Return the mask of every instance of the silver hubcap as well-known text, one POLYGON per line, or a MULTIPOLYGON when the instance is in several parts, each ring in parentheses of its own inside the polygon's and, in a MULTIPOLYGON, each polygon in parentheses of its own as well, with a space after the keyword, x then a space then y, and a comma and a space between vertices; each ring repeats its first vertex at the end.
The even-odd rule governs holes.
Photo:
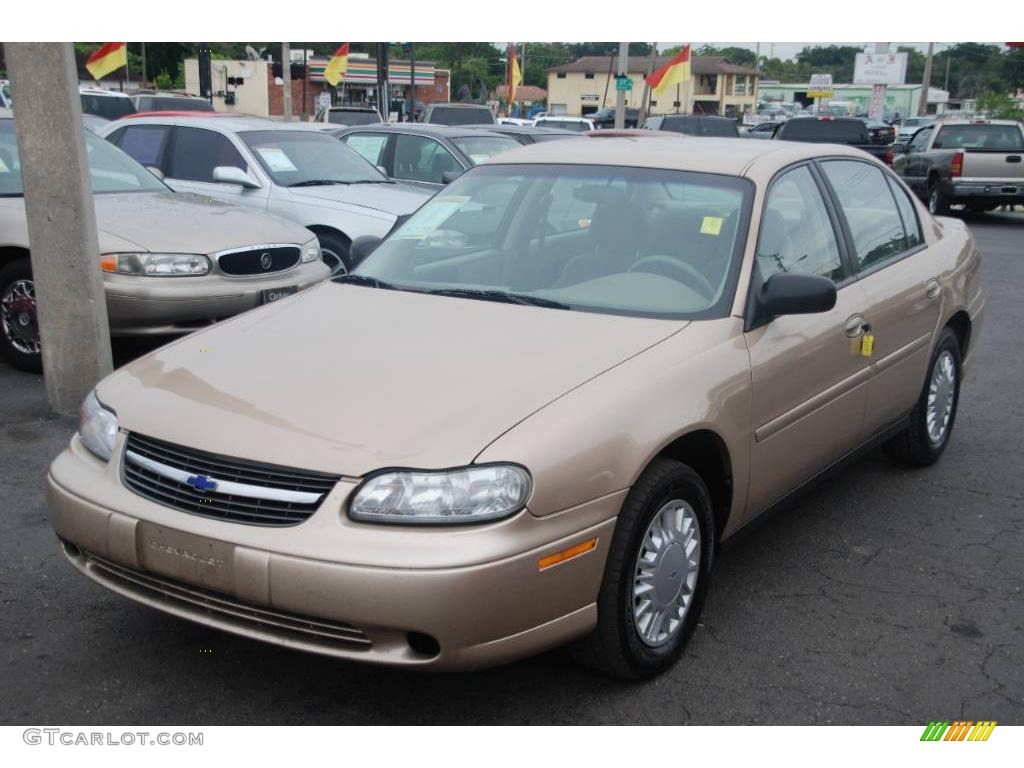
POLYGON ((933 214, 938 212, 938 196, 937 192, 933 191, 929 198, 929 209, 933 214))
POLYGON ((956 367, 951 353, 945 350, 935 362, 929 384, 926 414, 926 426, 929 438, 933 445, 940 445, 945 438, 954 406, 956 390, 956 367))
POLYGON ((324 263, 328 265, 331 270, 331 277, 347 274, 347 268, 343 260, 332 249, 321 247, 321 256, 324 263))
POLYGON ((686 501, 676 499, 666 503, 653 518, 644 536, 634 570, 633 595, 633 619, 639 637, 644 644, 653 647, 661 646, 671 641, 679 632, 693 599, 699 572, 700 556, 700 530, 696 513, 686 501))
POLYGON ((39 354, 41 350, 39 337, 34 289, 34 282, 30 279, 23 279, 12 282, 0 297, 0 325, 7 341, 18 351, 24 354, 39 354))

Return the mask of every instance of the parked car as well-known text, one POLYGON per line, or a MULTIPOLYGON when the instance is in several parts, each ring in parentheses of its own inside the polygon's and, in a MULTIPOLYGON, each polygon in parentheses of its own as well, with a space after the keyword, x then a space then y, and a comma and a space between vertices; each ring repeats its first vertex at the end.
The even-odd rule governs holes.
POLYGON ((490 157, 520 146, 515 139, 497 132, 473 127, 403 123, 338 129, 328 131, 394 180, 417 185, 426 192, 433 193, 475 164, 490 157))
POLYGON ((157 169, 173 189, 264 210, 290 218, 314 231, 319 240, 324 261, 336 275, 350 268, 349 248, 353 239, 366 234, 385 235, 399 219, 419 207, 428 193, 412 186, 395 184, 360 156, 321 131, 315 123, 282 123, 261 118, 183 115, 141 117, 110 123, 102 135, 147 167, 157 169))
POLYGON ((1024 205, 1024 130, 1019 122, 1007 120, 973 120, 951 119, 933 122, 918 130, 909 143, 895 143, 891 149, 893 170, 925 201, 934 214, 945 214, 951 205, 962 204, 974 212, 990 211, 1001 205, 1024 205))
POLYGON ((963 222, 932 218, 888 169, 855 149, 699 138, 678 141, 613 137, 524 146, 473 167, 384 239, 361 239, 353 249, 365 258, 351 274, 138 359, 101 381, 83 405, 79 432, 52 465, 47 479, 49 516, 70 562, 86 576, 134 600, 206 626, 339 658, 414 668, 463 669, 498 664, 570 642, 585 663, 626 678, 648 678, 670 668, 697 625, 719 544, 854 452, 883 439, 891 456, 913 465, 933 464, 948 445, 982 320, 979 255, 963 222))
POLYGON ((895 141, 909 141, 919 129, 934 122, 936 116, 930 115, 912 117, 904 118, 898 124, 895 141))
POLYGON ((500 123, 493 126, 486 125, 472 126, 466 127, 479 128, 494 133, 509 137, 524 145, 548 141, 559 140, 568 138, 581 137, 582 133, 558 128, 538 127, 531 124, 508 124, 500 123))
POLYGON ((182 92, 175 92, 141 91, 131 97, 132 102, 137 112, 165 112, 169 111, 178 112, 182 111, 215 112, 214 108, 210 101, 199 96, 182 92))
POLYGON ((644 124, 644 129, 653 130, 670 131, 694 136, 717 137, 738 137, 739 133, 735 120, 731 118, 699 114, 671 114, 654 116, 647 119, 644 124))
MULTIPOLYGON (((110 332, 113 336, 181 335, 306 288, 328 277, 329 270, 321 263, 317 238, 308 230, 282 218, 173 191, 143 167, 98 136, 86 130, 85 139, 92 185, 110 332)), ((43 370, 27 222, 13 118, 0 114, 0 355, 19 370, 38 372, 43 370)))
POLYGON ((773 134, 773 139, 800 142, 839 144, 857 148, 881 160, 885 160, 887 155, 885 146, 872 143, 868 127, 864 120, 857 118, 840 118, 824 116, 809 118, 793 118, 780 125, 773 134))
POLYGON ((344 105, 325 109, 319 109, 314 116, 314 122, 351 126, 383 123, 379 112, 375 108, 344 105))
POLYGON ((137 111, 131 99, 127 94, 91 86, 80 86, 79 90, 81 102, 81 109, 84 114, 90 114, 108 120, 117 120, 137 111))
POLYGON ((740 133, 740 137, 763 139, 771 139, 776 129, 782 123, 766 122, 756 124, 749 127, 744 131, 740 133))
POLYGON ((579 132, 591 131, 596 129, 594 122, 587 118, 562 115, 549 115, 536 118, 534 122, 535 127, 555 128, 579 132))
POLYGON ((895 141, 896 129, 887 123, 866 118, 862 118, 868 129, 869 139, 870 143, 880 145, 887 146, 895 141))
POLYGON ((442 102, 427 104, 422 117, 423 123, 442 125, 495 124, 496 120, 489 106, 482 104, 442 102))
MULTIPOLYGON (((588 116, 598 129, 609 129, 615 127, 615 116, 616 110, 612 107, 606 107, 595 112, 588 116)), ((639 119, 639 110, 634 108, 626 108, 624 116, 624 128, 637 128, 639 119)))
POLYGON ((13 109, 13 99, 11 93, 10 84, 8 80, 4 79, 0 79, 0 108, 7 109, 13 109))

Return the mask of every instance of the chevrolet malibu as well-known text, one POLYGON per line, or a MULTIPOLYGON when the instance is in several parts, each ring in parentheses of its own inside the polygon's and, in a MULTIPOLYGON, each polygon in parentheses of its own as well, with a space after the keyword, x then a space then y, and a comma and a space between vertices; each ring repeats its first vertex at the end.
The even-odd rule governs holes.
MULTIPOLYGON (((89 131, 85 138, 96 215, 100 260, 112 336, 181 335, 326 280, 330 271, 321 261, 318 241, 313 232, 283 218, 174 191, 131 158, 89 131)), ((30 256, 28 228, 13 119, 0 115, 0 356, 22 371, 39 372, 43 367, 30 256)))
POLYGON ((937 461, 950 441, 963 379, 984 316, 978 253, 962 222, 931 216, 886 168, 861 152, 836 146, 687 137, 672 143, 639 136, 525 146, 470 169, 386 238, 353 243, 359 267, 294 299, 257 310, 137 360, 101 382, 82 405, 80 430, 49 470, 49 513, 69 561, 85 575, 120 594, 172 614, 234 633, 341 658, 404 666, 461 669, 497 664, 570 642, 580 660, 627 679, 650 677, 670 667, 698 623, 718 545, 833 466, 876 442, 898 461, 921 467, 937 461), (339 346, 336 327, 360 327, 339 346))

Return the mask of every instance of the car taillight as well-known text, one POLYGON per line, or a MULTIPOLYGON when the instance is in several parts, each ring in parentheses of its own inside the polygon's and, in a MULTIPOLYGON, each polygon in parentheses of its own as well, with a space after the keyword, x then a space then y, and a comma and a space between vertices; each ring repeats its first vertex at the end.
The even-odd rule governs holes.
POLYGON ((960 177, 962 173, 962 170, 964 155, 962 151, 957 151, 953 156, 951 162, 951 175, 954 177, 960 177))
POLYGON ((894 155, 894 149, 890 146, 886 148, 884 159, 886 165, 891 167, 893 165, 894 155))

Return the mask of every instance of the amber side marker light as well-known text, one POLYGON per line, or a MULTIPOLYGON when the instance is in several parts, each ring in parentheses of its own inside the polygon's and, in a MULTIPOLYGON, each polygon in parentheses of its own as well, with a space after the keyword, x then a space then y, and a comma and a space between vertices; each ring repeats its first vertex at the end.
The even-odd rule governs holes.
POLYGON ((538 570, 541 571, 586 553, 596 548, 598 539, 596 537, 542 558, 538 559, 538 570))
POLYGON ((112 255, 103 255, 100 260, 101 270, 108 273, 115 273, 117 270, 117 257, 112 255))

